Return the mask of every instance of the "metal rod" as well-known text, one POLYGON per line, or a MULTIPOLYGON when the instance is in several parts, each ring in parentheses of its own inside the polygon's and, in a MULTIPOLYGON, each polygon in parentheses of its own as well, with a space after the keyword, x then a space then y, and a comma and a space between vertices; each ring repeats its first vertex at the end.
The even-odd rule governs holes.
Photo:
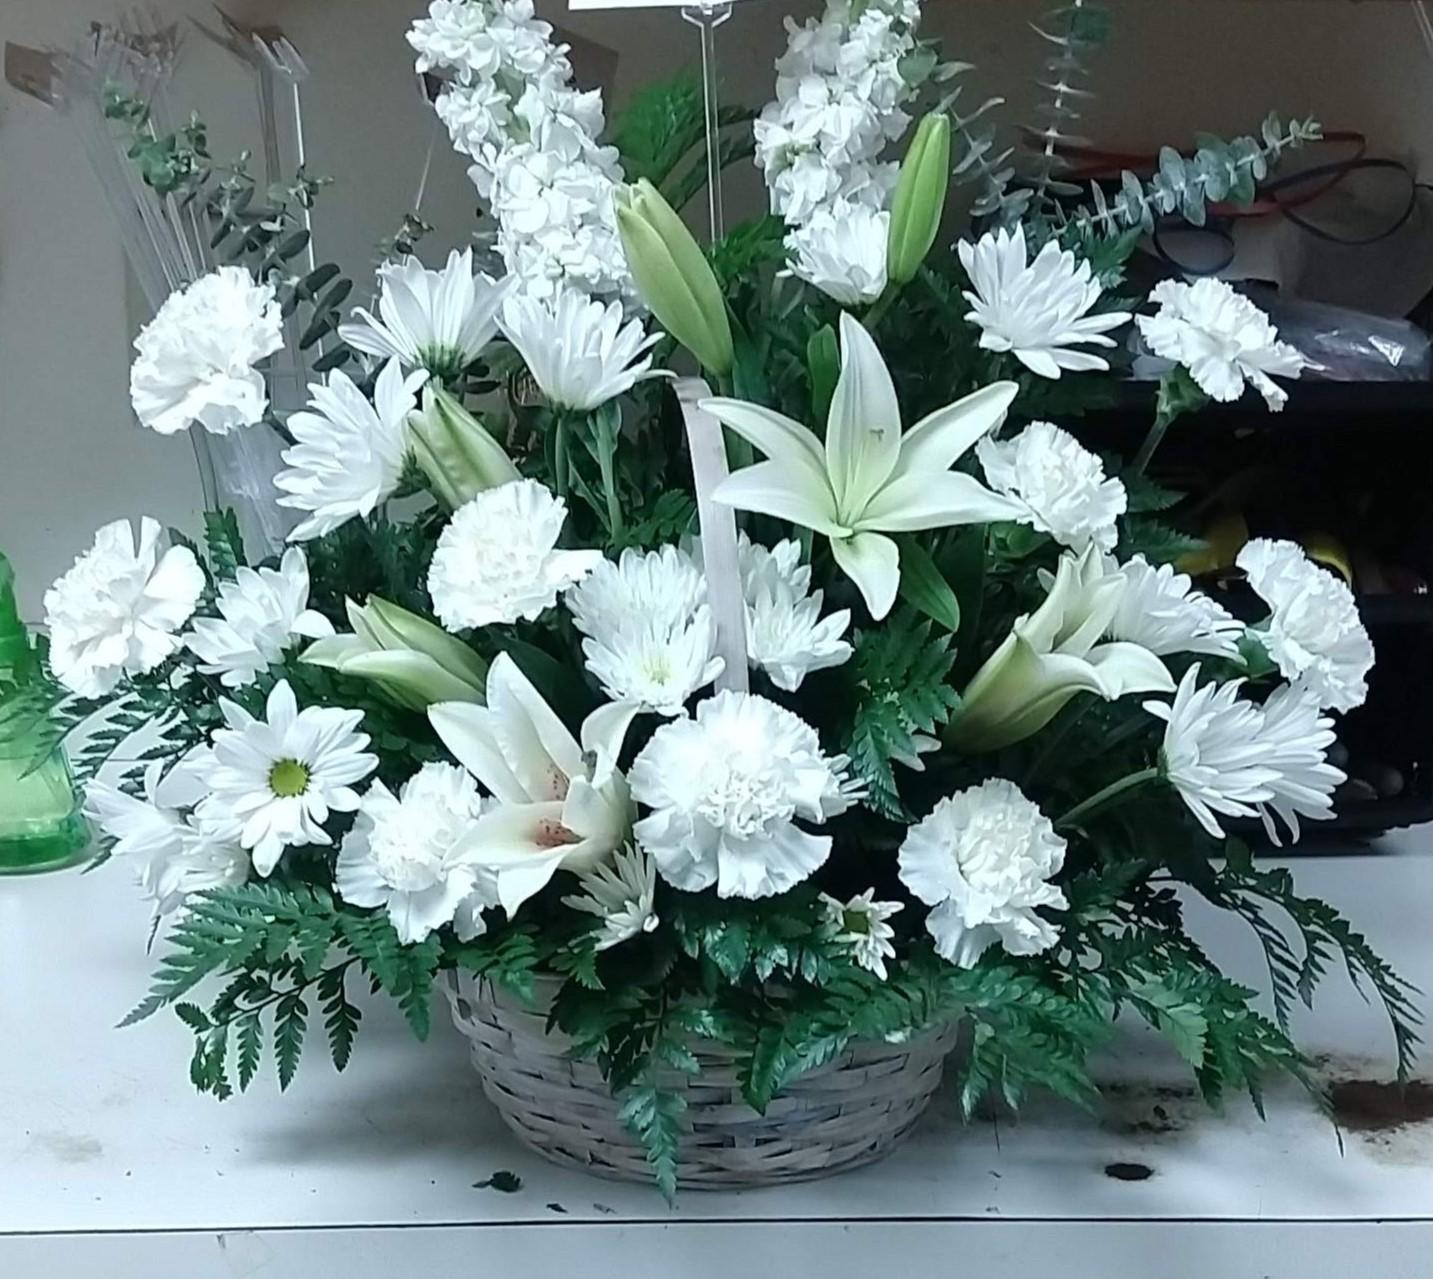
POLYGON ((710 237, 713 244, 724 236, 724 208, 720 143, 719 91, 715 30, 730 18, 733 6, 729 0, 714 3, 710 0, 700 0, 682 9, 683 18, 699 28, 705 115, 705 135, 708 177, 708 202, 710 237))

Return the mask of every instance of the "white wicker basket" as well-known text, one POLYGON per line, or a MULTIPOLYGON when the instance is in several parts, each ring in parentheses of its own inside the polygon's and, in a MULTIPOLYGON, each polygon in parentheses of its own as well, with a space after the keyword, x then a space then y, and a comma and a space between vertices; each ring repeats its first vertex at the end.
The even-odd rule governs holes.
MULTIPOLYGON (((901 1045, 863 1043, 826 1066, 799 1078, 760 1115, 742 1101, 734 1056, 717 1044, 703 1043, 694 1047, 703 1071, 693 1080, 673 1073, 672 1084, 686 1095, 689 1132, 680 1151, 679 1184, 688 1189, 752 1186, 822 1177, 875 1161, 889 1153, 912 1129, 940 1084, 944 1061, 957 1037, 952 1026, 901 1045)), ((470 1041, 472 1058, 485 1092, 507 1124, 528 1146, 555 1162, 609 1178, 649 1181, 652 1175, 642 1150, 618 1119, 618 1106, 593 1063, 569 1059, 565 1038, 546 1033, 544 1004, 557 986, 539 987, 535 1008, 529 1008, 460 972, 446 985, 455 1024, 470 1041)))

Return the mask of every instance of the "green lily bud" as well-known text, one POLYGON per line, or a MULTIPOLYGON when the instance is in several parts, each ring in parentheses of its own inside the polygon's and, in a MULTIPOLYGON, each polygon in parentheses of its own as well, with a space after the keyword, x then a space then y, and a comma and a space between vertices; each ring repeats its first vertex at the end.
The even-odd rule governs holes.
POLYGON ((410 416, 409 438, 414 457, 437 499, 454 510, 483 491, 520 478, 519 472, 500 444, 447 390, 431 385, 424 391, 422 409, 410 416))
POLYGON ((945 206, 951 167, 951 127, 949 117, 942 112, 923 117, 907 152, 893 198, 888 244, 888 278, 894 284, 905 285, 914 279, 934 243, 945 206))
POLYGON ((634 186, 619 187, 615 197, 617 223, 629 269, 640 295, 661 325, 696 357, 705 369, 719 376, 729 373, 734 364, 733 341, 725 303, 711 266, 684 223, 653 185, 643 178, 634 186))
POLYGON ((471 649, 433 623, 386 600, 372 596, 364 607, 348 600, 346 609, 354 633, 318 640, 301 655, 304 662, 375 682, 389 699, 401 707, 422 712, 435 702, 483 703, 487 664, 471 649))

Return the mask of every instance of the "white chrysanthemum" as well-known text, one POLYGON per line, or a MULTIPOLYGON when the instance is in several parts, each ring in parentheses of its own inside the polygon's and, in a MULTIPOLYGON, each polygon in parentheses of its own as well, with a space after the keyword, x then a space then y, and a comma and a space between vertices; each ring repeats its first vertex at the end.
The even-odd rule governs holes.
POLYGON ((583 579, 603 558, 600 550, 557 550, 557 542, 567 515, 566 503, 535 480, 516 480, 482 492, 458 509, 440 536, 428 575, 428 587, 437 617, 449 631, 536 618, 556 603, 558 594, 583 579))
POLYGON ((602 923, 596 946, 597 951, 604 951, 642 934, 654 931, 660 922, 655 910, 656 870, 653 861, 638 850, 621 850, 616 853, 612 863, 603 863, 581 876, 581 894, 563 897, 563 903, 573 909, 597 917, 602 923))
POLYGON ((740 548, 740 564, 746 608, 747 647, 750 664, 764 671, 777 687, 789 692, 797 692, 808 673, 845 664, 854 649, 843 637, 850 624, 850 611, 843 609, 822 617, 823 591, 810 592, 811 567, 801 564, 801 543, 788 538, 769 550, 748 540, 743 533, 740 548))
POLYGON ((804 831, 796 821, 820 824, 846 810, 853 800, 844 758, 824 755, 815 731, 796 715, 759 696, 726 691, 698 705, 694 719, 679 719, 660 727, 634 761, 629 777, 633 799, 653 811, 633 827, 640 846, 654 859, 663 878, 681 890, 695 892, 716 885, 720 897, 761 898, 784 893, 816 872, 828 859, 833 840, 804 831))
POLYGON ((820 899, 834 942, 847 948, 857 964, 873 973, 883 981, 887 978, 886 959, 895 957, 896 952, 892 942, 896 933, 887 921, 904 908, 902 903, 874 901, 875 889, 869 889, 845 903, 823 893, 820 899))
POLYGON ((1270 409, 1280 411, 1287 401, 1287 395, 1272 379, 1271 375, 1297 379, 1308 363, 1296 348, 1278 340, 1277 330, 1259 308, 1224 281, 1205 276, 1192 284, 1169 280, 1158 283, 1149 297, 1161 306, 1157 315, 1136 317, 1142 339, 1154 354, 1184 366, 1201 390, 1217 401, 1232 402, 1241 396, 1248 381, 1263 395, 1270 409))
POLYGON ((223 839, 236 839, 252 856, 255 870, 264 877, 271 873, 287 847, 332 844, 324 825, 333 812, 355 812, 361 799, 353 787, 375 770, 377 758, 365 751, 370 737, 358 731, 363 712, 335 707, 309 707, 300 711, 288 681, 280 681, 268 696, 265 719, 257 719, 241 707, 221 698, 219 705, 227 725, 213 734, 212 755, 202 777, 210 791, 195 810, 198 821, 223 839))
POLYGON ((1262 723, 1260 738, 1267 751, 1266 762, 1275 775, 1268 784, 1273 796, 1261 806, 1261 816, 1270 839, 1277 845, 1282 843, 1274 817, 1282 818, 1295 842, 1300 836, 1299 818, 1327 821, 1334 816, 1332 794, 1346 779, 1346 774, 1328 762, 1328 752, 1337 739, 1332 719, 1324 715, 1316 699, 1303 689, 1285 684, 1273 692, 1261 707, 1262 723))
POLYGON ((485 805, 476 783, 464 768, 448 764, 428 763, 404 785, 396 798, 382 782, 375 782, 362 798, 354 827, 344 839, 335 867, 334 884, 341 898, 359 907, 384 908, 402 944, 421 943, 435 930, 452 922, 460 906, 478 889, 479 869, 461 852, 461 842, 470 834, 485 805))
POLYGON ((940 956, 962 967, 972 967, 988 947, 998 942, 1009 954, 1028 955, 1051 949, 1058 939, 1058 929, 1036 912, 1039 907, 1063 909, 1068 905, 1062 891, 1048 881, 1063 867, 1066 844, 1043 813, 1010 781, 994 779, 941 800, 927 818, 910 829, 899 852, 899 877, 918 899, 933 908, 926 922, 940 956))
POLYGON ((613 700, 635 703, 642 709, 673 717, 683 713, 686 700, 721 674, 723 662, 715 653, 716 636, 713 620, 705 603, 706 585, 692 558, 670 544, 656 551, 625 550, 617 562, 603 559, 586 578, 566 595, 566 604, 584 637, 583 650, 587 666, 613 700))
POLYGON ((295 638, 318 639, 334 635, 332 624, 321 614, 308 608, 310 582, 306 557, 298 547, 287 549, 278 569, 238 567, 234 580, 221 584, 216 604, 220 617, 197 619, 184 639, 187 646, 200 660, 199 671, 218 676, 225 686, 235 688, 253 683, 262 672, 277 663, 295 638))
POLYGON ((1036 421, 1008 441, 986 437, 977 442, 977 455, 991 489, 1016 499, 1025 509, 1027 522, 1071 549, 1081 550, 1093 543, 1106 552, 1113 549, 1118 539, 1116 520, 1125 514, 1129 500, 1121 480, 1106 477, 1102 459, 1082 446, 1070 433, 1049 422, 1036 421))
POLYGON ((1029 262, 1023 225, 1012 231, 1001 229, 987 233, 975 245, 962 241, 957 248, 973 289, 963 294, 972 307, 966 318, 981 328, 980 347, 999 352, 1010 352, 1036 375, 1057 380, 1063 371, 1102 371, 1110 368, 1105 358, 1072 348, 1083 346, 1115 347, 1115 341, 1106 334, 1131 320, 1130 313, 1115 311, 1089 314, 1103 292, 1088 261, 1080 261, 1053 238, 1045 243, 1033 262, 1029 262))
POLYGON ((845 307, 872 304, 886 288, 890 213, 839 199, 833 208, 823 208, 787 236, 786 244, 792 255, 791 272, 845 307))
POLYGON ((398 359, 391 360, 378 375, 371 404, 346 373, 336 370, 330 373, 326 384, 310 384, 310 410, 291 414, 286 425, 297 443, 282 454, 286 467, 275 479, 280 505, 309 513, 293 531, 289 540, 300 541, 324 536, 350 519, 367 517, 396 491, 403 473, 408 449, 407 418, 416 406, 416 393, 429 376, 422 369, 405 377, 398 359))
POLYGON ((508 300, 501 315, 502 330, 519 353, 550 404, 579 411, 589 411, 628 391, 639 380, 647 376, 653 359, 649 351, 662 335, 646 336, 641 319, 634 318, 624 324, 624 311, 621 302, 602 303, 565 288, 547 301, 521 295, 508 300))
POLYGON ((226 265, 170 295, 135 341, 136 358, 131 368, 130 395, 139 422, 165 435, 180 432, 196 422, 212 433, 223 434, 261 421, 269 405, 264 379, 255 366, 282 346, 282 319, 274 288, 256 282, 246 269, 226 265))
POLYGON ((87 698, 99 698, 112 691, 123 676, 147 673, 162 664, 181 646, 177 633, 193 613, 205 584, 204 574, 191 550, 180 546, 161 551, 161 528, 157 521, 145 516, 141 521, 138 542, 129 521, 121 519, 99 529, 91 547, 51 586, 44 598, 45 618, 50 636, 50 664, 57 679, 72 692, 87 698))
POLYGON ((440 379, 452 380, 476 360, 497 333, 497 315, 512 285, 508 280, 497 282, 473 272, 472 250, 452 251, 443 270, 428 270, 414 256, 381 265, 377 272, 380 287, 377 318, 362 307, 354 311, 355 320, 339 326, 339 337, 355 349, 384 360, 397 359, 410 367, 421 367, 440 379))
POLYGON ((1271 607, 1272 615, 1265 630, 1250 631, 1260 641, 1285 678, 1307 689, 1323 707, 1345 712, 1360 706, 1367 698, 1367 677, 1376 659, 1372 643, 1359 615, 1353 592, 1341 578, 1311 560, 1296 543, 1256 538, 1239 551, 1236 563, 1246 574, 1253 590, 1271 607))
POLYGON ((165 915, 179 908, 190 894, 241 884, 247 879, 251 860, 235 840, 222 840, 178 811, 186 801, 178 768, 162 778, 163 761, 155 760, 146 769, 142 800, 104 782, 91 782, 86 791, 86 813, 113 842, 112 854, 133 864, 144 898, 154 901, 156 914, 165 915))
POLYGON ((1193 590, 1190 576, 1177 572, 1172 565, 1151 566, 1143 555, 1136 555, 1117 570, 1128 584, 1106 633, 1110 638, 1135 643, 1161 657, 1182 653, 1198 653, 1234 660, 1238 655, 1238 643, 1244 632, 1244 625, 1206 594, 1193 590))

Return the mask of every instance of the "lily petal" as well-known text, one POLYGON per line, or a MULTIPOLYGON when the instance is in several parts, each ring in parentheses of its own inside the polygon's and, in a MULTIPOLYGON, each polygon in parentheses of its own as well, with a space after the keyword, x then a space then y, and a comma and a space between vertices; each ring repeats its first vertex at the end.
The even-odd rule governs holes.
POLYGON ((813 466, 823 477, 826 472, 826 453, 821 441, 810 429, 790 418, 766 407, 742 401, 717 397, 701 400, 696 407, 710 413, 726 426, 773 460, 813 466))
POLYGON ((971 476, 960 472, 945 471, 933 473, 911 473, 886 485, 860 515, 857 528, 890 532, 910 532, 1017 518, 1021 509, 1017 503, 991 491, 971 476))
POLYGON ((581 744, 584 754, 592 758, 591 784, 595 787, 602 787, 613 775, 627 734, 634 719, 641 709, 640 703, 628 700, 618 700, 600 707, 588 716, 581 727, 581 744))
POLYGON ((547 886, 576 845, 562 830, 560 803, 503 805, 478 819, 469 833, 452 849, 455 858, 494 873, 500 905, 510 917, 530 898, 547 886))
POLYGON ((495 732, 492 712, 483 707, 465 703, 443 703, 429 707, 428 717, 439 738, 455 759, 489 791, 507 805, 525 805, 531 799, 527 789, 509 766, 500 741, 495 732))
POLYGON ((826 442, 827 462, 837 506, 843 514, 859 510, 888 480, 899 459, 902 429, 899 403, 891 376, 877 346, 865 328, 848 313, 841 314, 842 365, 829 412, 826 442))
POLYGON ((510 765, 528 785, 530 799, 561 798, 565 793, 567 780, 582 773, 582 751, 573 736, 508 653, 503 652, 495 658, 490 669, 487 688, 487 705, 498 719, 510 765))
POLYGON ((995 383, 931 414, 915 425, 904 437, 896 470, 891 478, 947 470, 981 438, 1002 424, 1019 390, 1018 383, 1004 381, 995 383))
POLYGON ((859 589, 873 618, 878 621, 887 615, 894 603, 899 584, 899 552, 895 541, 878 533, 862 531, 847 539, 835 538, 831 539, 831 549, 837 564, 859 589))
POLYGON ((773 516, 833 537, 847 536, 850 530, 838 522, 834 500, 829 487, 823 479, 818 487, 810 472, 801 467, 794 468, 775 461, 766 461, 744 469, 724 480, 714 491, 714 500, 737 509, 773 516))
POLYGON ((1112 699, 1132 694, 1152 692, 1169 693, 1175 691, 1175 684, 1167 668, 1159 657, 1139 645, 1123 642, 1115 642, 1092 649, 1086 659, 1097 671, 1109 690, 1107 695, 1112 699))

